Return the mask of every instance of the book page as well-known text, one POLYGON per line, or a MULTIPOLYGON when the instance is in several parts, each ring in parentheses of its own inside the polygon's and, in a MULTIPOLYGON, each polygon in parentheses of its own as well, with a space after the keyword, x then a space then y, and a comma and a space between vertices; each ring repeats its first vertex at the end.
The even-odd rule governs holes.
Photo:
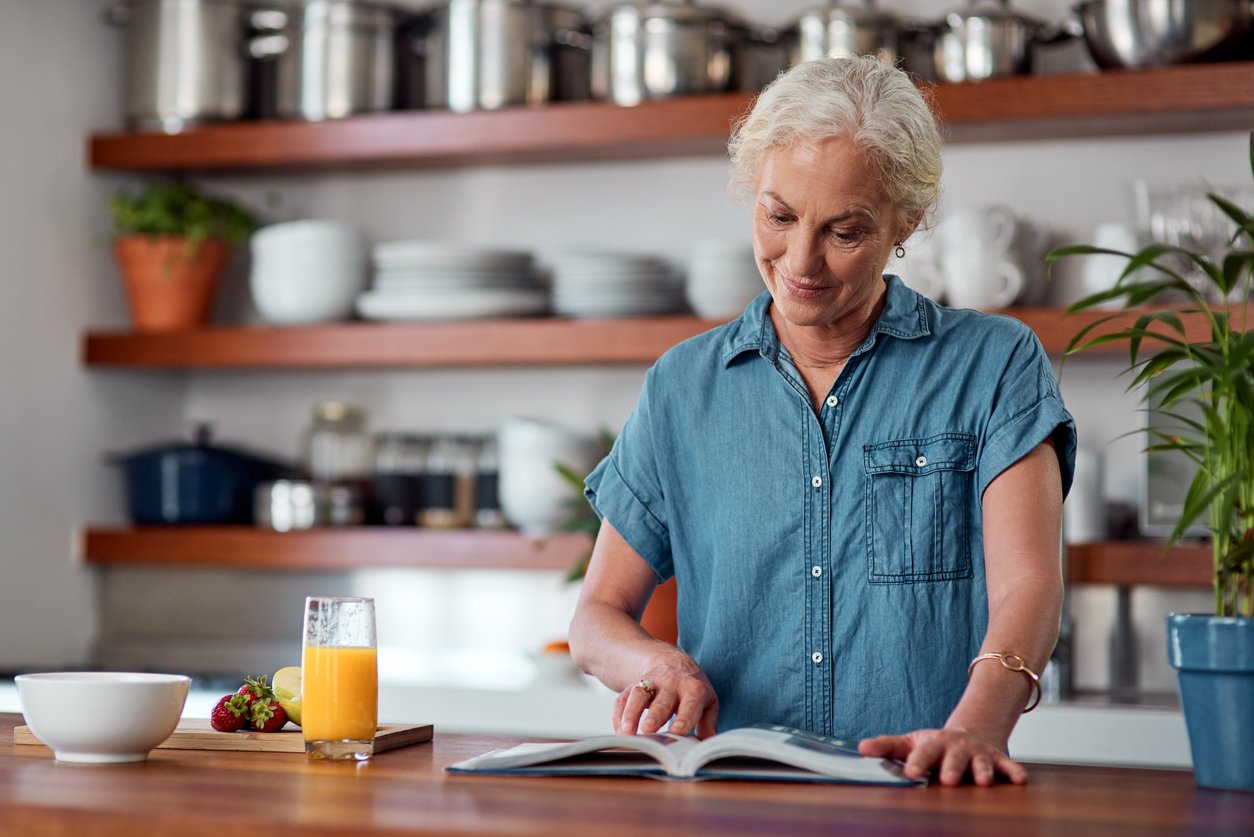
MULTIPOLYGON (((781 764, 841 781, 889 784, 916 784, 903 775, 899 764, 893 761, 859 756, 854 743, 784 727, 765 725, 734 730, 709 738, 687 754, 674 774, 685 776, 719 775, 758 776, 765 778, 784 778, 778 769, 781 764), (714 761, 730 757, 749 757, 775 762, 774 770, 756 770, 748 760, 713 766, 714 761)), ((797 778, 793 770, 788 778, 797 778)))
MULTIPOLYGON (((525 743, 509 749, 496 750, 451 766, 457 772, 493 771, 527 767, 555 762, 586 754, 603 753, 610 755, 623 750, 646 755, 667 772, 671 772, 689 751, 698 746, 698 740, 667 734, 628 736, 602 736, 561 743, 525 743)), ((598 758, 602 770, 608 768, 608 759, 598 758)), ((573 763, 566 772, 580 772, 573 763)), ((588 760, 588 766, 592 765, 593 760, 588 760)))

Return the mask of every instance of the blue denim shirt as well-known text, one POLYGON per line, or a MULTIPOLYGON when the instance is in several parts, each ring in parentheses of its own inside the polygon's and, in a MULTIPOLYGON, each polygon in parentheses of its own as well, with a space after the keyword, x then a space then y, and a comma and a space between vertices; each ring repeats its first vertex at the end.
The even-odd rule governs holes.
POLYGON ((885 306, 867 339, 852 355, 817 415, 806 387, 781 346, 768 315, 770 295, 763 292, 738 319, 671 348, 649 371, 638 403, 610 454, 587 478, 587 497, 661 579, 677 576, 679 644, 707 673, 720 700, 719 730, 767 722, 851 739, 942 725, 962 694, 968 661, 977 653, 989 619, 980 521, 982 492, 995 477, 1051 435, 1056 442, 1065 492, 1071 481, 1076 434, 1043 349, 1030 329, 1012 318, 941 307, 889 276, 885 306))

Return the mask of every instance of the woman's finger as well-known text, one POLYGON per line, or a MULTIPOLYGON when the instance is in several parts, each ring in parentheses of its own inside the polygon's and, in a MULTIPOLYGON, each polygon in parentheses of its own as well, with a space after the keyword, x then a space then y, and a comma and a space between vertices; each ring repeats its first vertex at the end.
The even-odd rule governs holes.
POLYGON ((909 756, 912 747, 909 739, 904 736, 885 735, 863 740, 858 745, 859 753, 864 756, 904 760, 909 756))
POLYGON ((1023 766, 1003 753, 999 753, 995 758, 994 763, 996 770, 1006 776, 1012 783, 1021 785, 1027 783, 1028 779, 1028 772, 1023 766))
MULTIPOLYGON (((673 692, 659 688, 647 705, 647 714, 639 724, 639 733, 650 734, 657 732, 670 719, 675 709, 676 697, 673 692)), ((671 731, 683 735, 672 724, 671 731)))

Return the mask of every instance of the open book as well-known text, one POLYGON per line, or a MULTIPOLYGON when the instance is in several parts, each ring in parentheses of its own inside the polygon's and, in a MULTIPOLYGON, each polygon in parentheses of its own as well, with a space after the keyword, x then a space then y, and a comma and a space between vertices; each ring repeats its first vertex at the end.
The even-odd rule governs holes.
POLYGON ((894 785, 920 785, 926 782, 904 777, 900 762, 860 756, 852 743, 781 726, 763 725, 727 731, 704 740, 665 733, 631 736, 600 736, 562 743, 526 743, 507 749, 498 749, 445 768, 451 773, 542 776, 562 775, 633 776, 683 780, 716 778, 894 785))

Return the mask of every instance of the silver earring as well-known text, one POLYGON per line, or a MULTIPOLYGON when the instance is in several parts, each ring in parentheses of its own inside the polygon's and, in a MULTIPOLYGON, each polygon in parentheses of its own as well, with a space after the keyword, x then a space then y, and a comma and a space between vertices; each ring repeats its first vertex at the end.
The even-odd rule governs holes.
POLYGON ((896 246, 894 253, 897 259, 901 259, 905 257, 906 251, 903 245, 899 243, 896 246))

